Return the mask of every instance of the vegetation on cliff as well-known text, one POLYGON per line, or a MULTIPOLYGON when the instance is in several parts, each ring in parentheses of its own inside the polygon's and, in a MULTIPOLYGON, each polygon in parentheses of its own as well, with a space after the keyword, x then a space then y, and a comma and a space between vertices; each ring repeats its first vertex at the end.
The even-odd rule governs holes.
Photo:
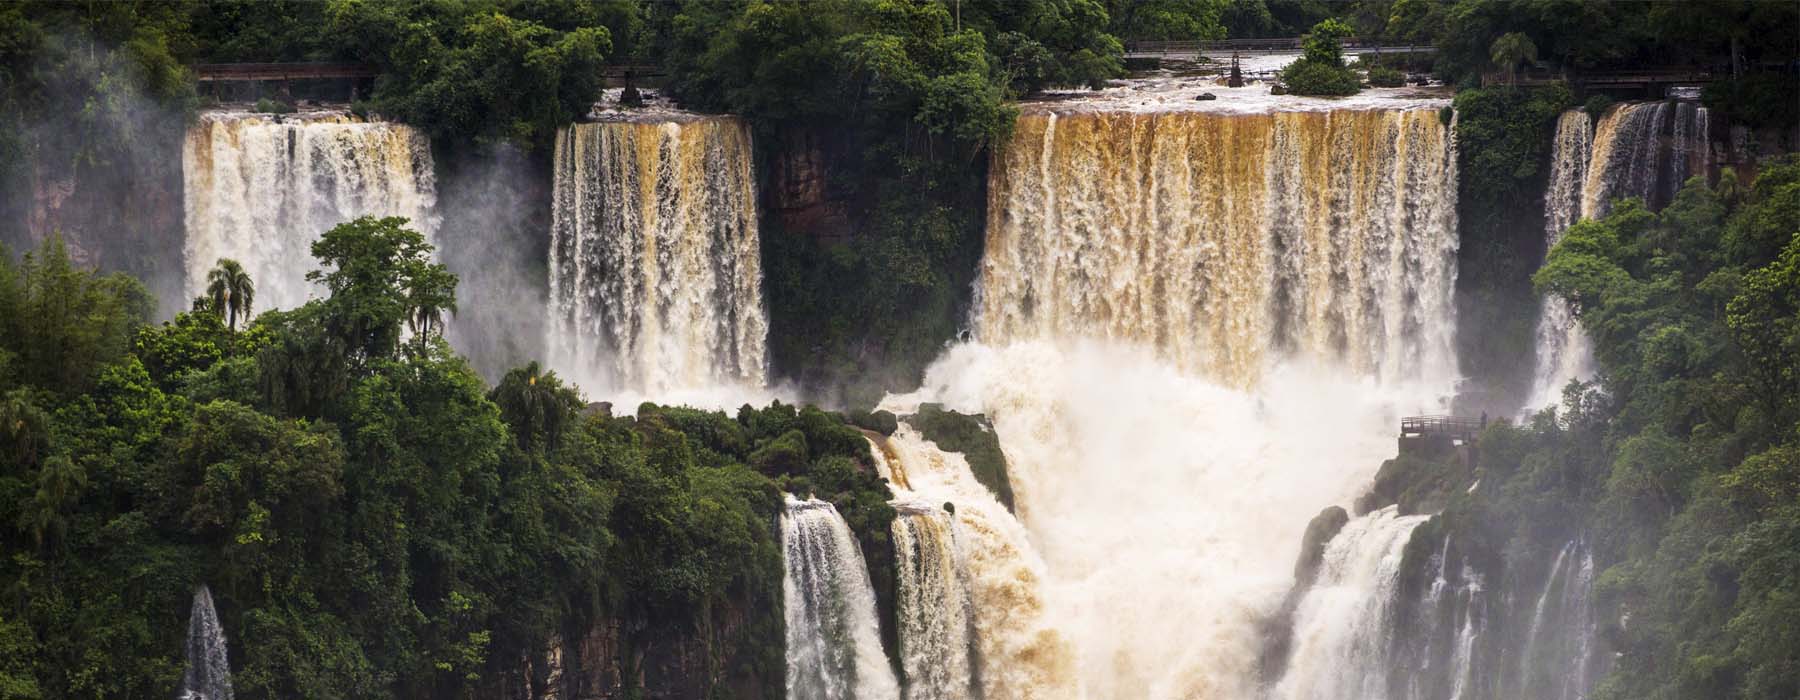
MULTIPOLYGON (((1598 633, 1619 656, 1595 698, 1789 698, 1800 690, 1792 620, 1800 611, 1800 570, 1793 553, 1800 549, 1800 353, 1800 159, 1772 163, 1747 187, 1728 171, 1715 187, 1696 177, 1660 214, 1624 200, 1605 218, 1572 226, 1536 277, 1537 289, 1569 298, 1594 344, 1602 374, 1597 385, 1571 384, 1564 411, 1546 410, 1523 425, 1495 424, 1479 440, 1479 468, 1469 475, 1449 454, 1440 455, 1434 475, 1431 455, 1413 456, 1409 480, 1442 484, 1451 505, 1413 544, 1434 551, 1446 534, 1488 574, 1508 581, 1515 566, 1540 574, 1565 541, 1586 540, 1602 569, 1596 587, 1598 633)), ((1409 561, 1426 561, 1433 552, 1409 551, 1409 561)))
POLYGON ((314 246, 329 294, 298 309, 265 313, 235 332, 206 298, 169 323, 147 325, 148 301, 132 279, 77 270, 54 240, 16 264, 0 260, 0 524, 1 562, 0 649, 20 650, 0 664, 0 685, 13 697, 164 695, 179 686, 187 604, 196 584, 209 583, 235 640, 233 666, 240 697, 387 695, 442 698, 482 687, 554 638, 606 619, 621 620, 625 647, 672 630, 705 630, 726 608, 748 611, 738 639, 708 653, 726 683, 748 678, 778 695, 781 675, 780 554, 774 523, 783 486, 833 500, 862 538, 883 549, 893 514, 862 435, 834 414, 779 404, 727 415, 644 404, 632 418, 585 406, 575 390, 534 364, 511 371, 490 389, 422 318, 454 307, 454 281, 401 219, 361 219, 335 228, 314 246))

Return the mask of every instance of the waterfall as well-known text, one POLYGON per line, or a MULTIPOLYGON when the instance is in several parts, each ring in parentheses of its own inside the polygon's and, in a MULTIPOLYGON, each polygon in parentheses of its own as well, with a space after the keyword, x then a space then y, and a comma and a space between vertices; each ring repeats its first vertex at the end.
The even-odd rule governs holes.
MULTIPOLYGON (((1567 301, 1558 296, 1548 295, 1542 300, 1536 332, 1534 383, 1526 408, 1531 411, 1560 402, 1562 389, 1573 379, 1592 379, 1594 367, 1591 344, 1577 322, 1567 301)), ((1586 111, 1569 109, 1559 119, 1555 135, 1551 172, 1545 195, 1545 250, 1553 248, 1570 225, 1581 217, 1583 189, 1593 145, 1592 123, 1586 111)))
MULTIPOLYGON (((1047 615, 1044 566, 1023 527, 990 492, 975 479, 963 455, 940 450, 903 422, 896 433, 873 449, 881 469, 894 486, 900 518, 895 524, 899 585, 900 647, 909 700, 1006 700, 1056 700, 1077 695, 1074 662, 1069 642, 1055 629, 1047 615)), ((910 414, 908 406, 886 404, 890 410, 910 414)))
POLYGON ((760 253, 748 127, 736 117, 690 117, 674 121, 575 124, 560 130, 556 139, 549 269, 550 363, 590 390, 667 392, 723 384, 762 386, 766 381, 766 315, 761 297, 760 253))
POLYGON ((233 696, 227 645, 208 587, 202 585, 195 592, 191 609, 186 647, 187 666, 180 697, 186 700, 230 700, 233 696))
POLYGON ((929 506, 898 507, 899 513, 892 526, 897 562, 897 610, 902 668, 906 681, 906 700, 962 700, 971 697, 970 620, 969 604, 952 531, 951 516, 929 506))
MULTIPOLYGON (((896 414, 923 401, 989 417, 1007 461, 1017 518, 996 509, 989 520, 1019 530, 1018 552, 1034 557, 1030 590, 1009 583, 1001 609, 1031 613, 1031 627, 980 619, 993 605, 975 597, 977 670, 987 700, 1032 697, 1108 700, 1256 696, 1263 687, 1258 639, 1292 586, 1295 556, 1308 519, 1323 507, 1353 501, 1393 449, 1394 420, 1409 413, 1440 411, 1455 373, 1452 313, 1456 247, 1454 126, 1439 117, 1444 100, 1332 111, 1329 102, 1300 100, 1288 112, 1240 113, 1027 105, 1012 138, 993 155, 986 246, 972 313, 975 341, 953 345, 929 368, 920 390, 883 401, 896 414), (997 692, 990 649, 996 629, 1058 640, 1070 668, 1044 667, 1044 693, 997 692)), ((966 558, 971 577, 1006 580, 991 569, 1001 561, 966 558)), ((955 501, 958 547, 972 521, 963 497, 955 501)), ((918 469, 903 475, 922 494, 918 469)))
POLYGON ((874 593, 860 549, 850 530, 830 503, 817 500, 798 500, 789 495, 780 523, 784 553, 784 596, 786 631, 787 700, 897 700, 899 686, 880 643, 874 593))
MULTIPOLYGON (((1710 120, 1707 108, 1688 102, 1659 101, 1617 104, 1604 114, 1595 128, 1585 110, 1568 110, 1560 117, 1556 128, 1550 175, 1545 191, 1545 239, 1547 252, 1576 220, 1603 217, 1616 199, 1634 197, 1655 209, 1669 203, 1689 176, 1706 173, 1711 161, 1710 120)), ((1590 343, 1565 300, 1548 296, 1542 301, 1536 333, 1536 360, 1533 385, 1525 407, 1527 412, 1560 403, 1562 390, 1571 379, 1591 380, 1597 372, 1590 343)))
POLYGON ((1613 200, 1630 197, 1642 199, 1652 210, 1665 206, 1689 175, 1705 173, 1710 160, 1710 119, 1706 108, 1686 102, 1657 101, 1618 104, 1609 109, 1594 130, 1592 155, 1582 193, 1580 218, 1598 218, 1606 214, 1613 200))
POLYGON ((1353 520, 1327 544, 1317 584, 1305 596, 1296 614, 1291 670, 1275 689, 1275 697, 1284 699, 1355 700, 1383 700, 1390 697, 1387 684, 1393 630, 1391 607, 1394 601, 1404 550, 1412 531, 1429 516, 1399 516, 1394 505, 1353 520))
POLYGON ((232 258, 243 264, 255 283, 255 310, 298 307, 321 289, 304 278, 314 268, 310 245, 323 233, 342 222, 366 215, 406 217, 430 241, 435 228, 435 178, 429 142, 422 133, 406 125, 366 121, 343 112, 308 112, 278 116, 233 112, 208 112, 187 131, 183 152, 187 293, 197 296, 204 292, 207 274, 221 258, 232 258))
POLYGON ((1593 642, 1595 632, 1591 602, 1595 568, 1591 552, 1584 541, 1572 540, 1562 547, 1548 572, 1536 602, 1520 653, 1518 685, 1524 696, 1540 700, 1578 700, 1585 696, 1593 680, 1590 670, 1594 660, 1593 642))
POLYGON ((1303 111, 1245 115, 1197 112, 1030 114, 1021 117, 1012 141, 997 152, 992 165, 987 250, 980 272, 976 329, 983 342, 998 343, 1042 337, 1090 336, 1149 344, 1176 366, 1240 386, 1251 386, 1270 364, 1289 355, 1322 360, 1384 379, 1451 376, 1456 184, 1453 133, 1433 108, 1381 110, 1303 111))

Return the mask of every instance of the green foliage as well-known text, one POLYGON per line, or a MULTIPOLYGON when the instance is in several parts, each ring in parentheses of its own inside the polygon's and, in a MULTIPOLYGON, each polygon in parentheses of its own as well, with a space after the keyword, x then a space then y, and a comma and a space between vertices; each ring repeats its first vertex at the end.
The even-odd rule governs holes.
POLYGON ((262 113, 285 114, 294 112, 295 108, 289 103, 266 98, 262 98, 257 100, 253 107, 254 111, 262 113))
POLYGON ((1352 33, 1347 24, 1335 19, 1328 19, 1314 26, 1303 43, 1303 56, 1283 69, 1281 76, 1282 83, 1292 95, 1343 96, 1353 95, 1361 90, 1361 83, 1353 70, 1344 65, 1340 43, 1352 33))
POLYGON ((922 404, 916 413, 906 418, 906 422, 920 431, 921 436, 935 443, 943 450, 962 453, 968 461, 972 474, 1010 510, 1014 507, 1014 496, 1009 479, 1006 460, 993 429, 984 416, 963 414, 946 410, 939 404, 922 404))
POLYGON ((16 265, 10 253, 0 247, 0 387, 14 386, 13 382, 36 386, 65 395, 76 395, 91 387, 99 369, 127 353, 136 328, 148 318, 152 302, 139 282, 123 274, 100 275, 73 266, 60 236, 51 236, 35 251, 28 253, 16 265))
POLYGON ((743 114, 756 126, 760 159, 804 152, 824 172, 803 174, 826 183, 821 202, 805 204, 840 213, 822 223, 788 220, 768 208, 761 227, 774 370, 825 395, 840 390, 851 403, 868 404, 892 386, 911 385, 964 316, 981 248, 987 149, 1010 134, 1016 110, 1008 101, 1053 86, 1096 86, 1120 72, 1121 44, 1107 32, 1107 8, 1096 0, 1044 3, 933 3, 829 0, 811 3, 687 2, 649 23, 665 36, 661 59, 672 74, 668 90, 690 107, 743 114))
POLYGON ((345 51, 383 70, 371 100, 378 111, 423 128, 435 138, 535 143, 547 140, 557 128, 585 114, 599 94, 601 63, 613 46, 609 29, 580 23, 597 21, 565 3, 489 2, 443 3, 419 2, 394 3, 334 0, 327 11, 331 31, 340 36, 345 51))
POLYGON ((1603 637, 1620 652, 1613 673, 1594 693, 1599 698, 1789 697, 1800 687, 1791 618, 1800 568, 1793 554, 1800 534, 1800 410, 1793 368, 1800 365, 1800 274, 1800 192, 1791 188, 1797 163, 1790 159, 1771 163, 1748 192, 1725 196, 1695 178, 1658 214, 1630 200, 1617 202, 1607 217, 1571 226, 1534 279, 1539 290, 1568 297, 1594 344, 1605 392, 1572 384, 1567 415, 1546 409, 1528 427, 1497 426, 1480 440, 1480 490, 1454 499, 1440 522, 1462 546, 1487 552, 1488 568, 1525 564, 1531 555, 1579 536, 1593 543, 1604 570, 1595 586, 1603 637))
POLYGON ((323 284, 331 293, 327 301, 327 331, 364 359, 391 356, 400 345, 402 325, 409 325, 421 344, 441 330, 440 314, 445 311, 454 312, 456 277, 440 264, 432 262, 430 248, 421 234, 405 227, 406 219, 363 217, 334 227, 313 244, 312 252, 325 268, 308 273, 306 279, 323 284))
POLYGON ((1131 40, 1215 40, 1225 38, 1226 32, 1221 20, 1229 3, 1225 0, 1112 0, 1108 5, 1108 13, 1111 18, 1110 33, 1131 40))
MULTIPOLYGON (((1549 169, 1550 146, 1558 118, 1574 101, 1569 91, 1560 87, 1536 89, 1501 88, 1459 91, 1454 102, 1458 150, 1458 214, 1460 233, 1457 297, 1459 323, 1458 354, 1465 372, 1502 405, 1508 404, 1508 388, 1529 384, 1538 303, 1529 280, 1543 258, 1543 193, 1549 169)), ((1509 402, 1513 407, 1526 398, 1521 396, 1509 402)))
POLYGON ((1377 65, 1368 68, 1366 75, 1367 82, 1373 87, 1404 87, 1406 74, 1397 69, 1385 66, 1377 65))

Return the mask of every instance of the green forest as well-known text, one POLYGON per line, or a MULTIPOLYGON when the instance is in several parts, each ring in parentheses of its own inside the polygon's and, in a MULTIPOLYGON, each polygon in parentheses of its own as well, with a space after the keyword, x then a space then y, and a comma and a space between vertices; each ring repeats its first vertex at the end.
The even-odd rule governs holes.
MULTIPOLYGON (((189 66, 215 62, 357 61, 381 73, 353 108, 423 128, 437 150, 513 147, 542 159, 560 128, 589 112, 607 65, 659 64, 669 72, 665 92, 688 109, 741 115, 752 125, 760 169, 804 127, 823 134, 851 232, 825 239, 761 220, 772 373, 839 411, 780 403, 728 413, 654 404, 611 407, 532 361, 488 382, 443 337, 447 317, 487 301, 468 297, 408 220, 364 217, 321 232, 310 252, 326 295, 295 309, 263 309, 241 267, 221 259, 208 292, 165 321, 150 290, 131 274, 80 266, 58 235, 0 257, 0 699, 166 697, 181 687, 189 603, 202 582, 223 602, 239 698, 483 696, 547 641, 614 620, 623 651, 679 647, 707 672, 673 680, 656 668, 626 669, 627 697, 665 697, 638 685, 695 688, 694 698, 782 695, 782 555, 777 521, 785 492, 832 501, 857 538, 885 612, 891 612, 893 491, 876 472, 868 436, 895 432, 893 415, 870 410, 884 393, 909 390, 966 323, 985 238, 989 155, 1011 135, 1020 99, 1102 87, 1125 74, 1126 42, 1309 35, 1303 55, 1282 77, 1299 94, 1344 95, 1389 78, 1339 46, 1351 37, 1436 46, 1429 73, 1457 91, 1463 373, 1495 385, 1528 373, 1531 326, 1541 294, 1568 298, 1593 342, 1604 386, 1571 384, 1566 405, 1519 422, 1497 420, 1481 435, 1482 473, 1442 476, 1449 464, 1395 460, 1381 474, 1426 483, 1445 514, 1431 525, 1493 557, 1552 548, 1575 532, 1591 533, 1602 569, 1595 600, 1630 617, 1603 621, 1602 634, 1620 653, 1594 698, 1800 698, 1800 170, 1800 158, 1690 180, 1661 212, 1627 200, 1542 250, 1542 195, 1554 122, 1564 109, 1607 107, 1567 89, 1484 84, 1484 75, 1597 71, 1647 65, 1703 66, 1724 75, 1702 98, 1718 120, 1786 129, 1800 114, 1800 4, 1757 0, 1639 3, 1563 0, 715 0, 294 0, 0 1, 0 223, 9 242, 32 206, 34 163, 95 172, 206 106, 189 66)), ((982 481, 1013 506, 1003 457, 982 420, 928 407, 916 425, 970 455, 982 481)))

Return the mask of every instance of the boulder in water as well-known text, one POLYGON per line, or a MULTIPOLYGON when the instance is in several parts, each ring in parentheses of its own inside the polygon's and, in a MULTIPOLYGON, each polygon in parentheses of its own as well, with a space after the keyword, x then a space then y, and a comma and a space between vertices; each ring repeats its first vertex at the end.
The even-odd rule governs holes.
POLYGON ((1216 95, 1209 92, 1198 94, 1195 99, 1198 101, 1210 101, 1218 99, 1216 95))

